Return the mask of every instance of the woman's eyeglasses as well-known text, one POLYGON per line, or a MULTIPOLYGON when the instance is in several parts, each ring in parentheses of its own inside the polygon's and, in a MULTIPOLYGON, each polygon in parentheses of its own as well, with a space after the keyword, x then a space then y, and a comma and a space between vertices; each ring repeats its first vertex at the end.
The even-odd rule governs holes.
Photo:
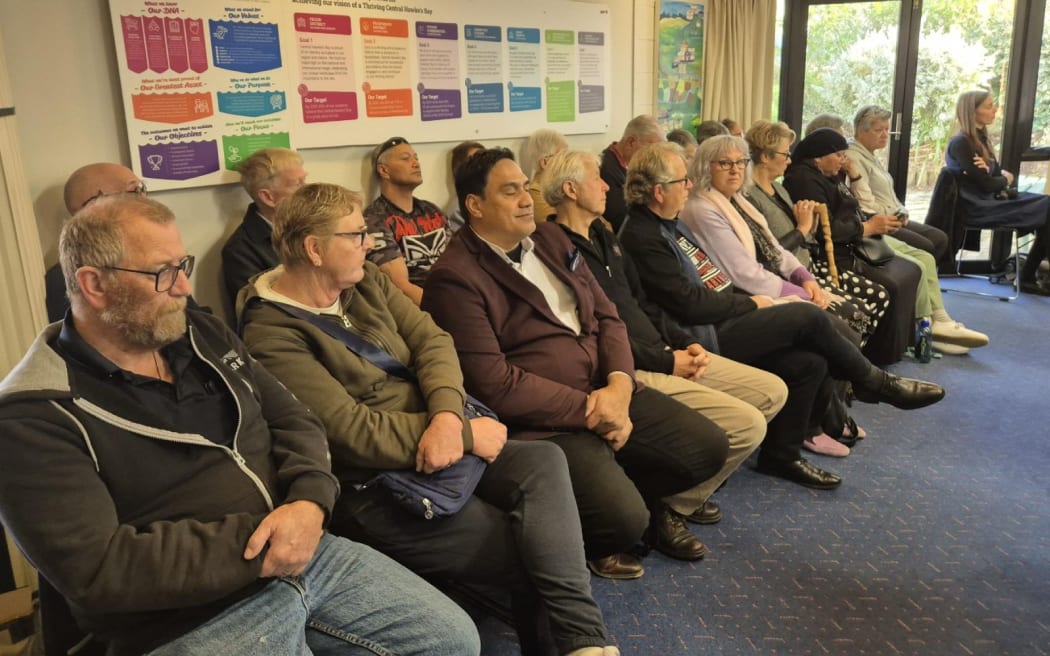
POLYGON ((737 160, 719 160, 712 163, 716 168, 722 171, 731 171, 734 167, 742 170, 745 169, 750 161, 747 159, 741 159, 737 160))
POLYGON ((368 234, 368 230, 360 230, 362 231, 342 232, 336 232, 331 234, 334 236, 350 239, 353 243, 355 240, 358 247, 363 247, 368 234))

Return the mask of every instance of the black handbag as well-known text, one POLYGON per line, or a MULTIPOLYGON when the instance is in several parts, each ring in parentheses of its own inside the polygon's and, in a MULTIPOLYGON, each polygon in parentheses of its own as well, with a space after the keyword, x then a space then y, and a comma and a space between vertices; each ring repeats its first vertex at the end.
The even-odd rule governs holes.
POLYGON ((896 255, 892 248, 883 240, 881 236, 876 237, 863 237, 860 243, 856 242, 851 244, 851 249, 855 257, 873 266, 880 266, 886 264, 896 255))
MULTIPOLYGON (((472 495, 486 467, 485 461, 471 453, 465 455, 449 467, 428 474, 411 470, 394 470, 381 473, 367 483, 365 487, 377 484, 385 488, 404 509, 415 515, 428 519, 454 515, 463 507, 472 495)), ((325 320, 315 314, 287 304, 269 301, 291 315, 308 322, 344 344, 348 349, 391 375, 416 383, 418 378, 411 370, 383 349, 374 345, 347 329, 325 320)), ((468 394, 464 404, 464 415, 467 420, 483 417, 498 419, 495 413, 481 402, 468 394)))

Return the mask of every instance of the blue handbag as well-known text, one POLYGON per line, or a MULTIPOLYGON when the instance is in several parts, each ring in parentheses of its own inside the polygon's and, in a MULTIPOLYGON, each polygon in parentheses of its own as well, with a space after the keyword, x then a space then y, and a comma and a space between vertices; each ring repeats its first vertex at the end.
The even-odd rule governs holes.
MULTIPOLYGON (((455 515, 471 497, 486 467, 485 461, 471 453, 465 455, 449 467, 428 474, 411 470, 396 470, 383 472, 368 482, 365 487, 377 484, 385 488, 403 508, 415 515, 428 519, 455 515)), ((269 301, 292 316, 308 322, 332 337, 342 342, 351 351, 389 374, 414 383, 418 381, 414 372, 384 350, 348 330, 313 313, 282 303, 269 301)), ((464 404, 464 415, 467 420, 482 417, 498 419, 495 413, 481 402, 468 394, 464 404)))

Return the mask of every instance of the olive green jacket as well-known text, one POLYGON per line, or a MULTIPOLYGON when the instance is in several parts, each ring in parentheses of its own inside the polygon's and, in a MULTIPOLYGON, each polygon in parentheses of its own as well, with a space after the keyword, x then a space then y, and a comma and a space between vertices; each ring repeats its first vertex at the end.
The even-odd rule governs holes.
MULTIPOLYGON (((309 322, 293 317, 271 301, 281 298, 270 289, 270 282, 282 273, 281 267, 255 276, 241 295, 239 306, 244 341, 252 355, 320 417, 326 429, 333 460, 333 471, 344 483, 366 482, 379 471, 414 468, 418 443, 432 416, 445 410, 463 417, 464 392, 462 374, 452 338, 390 282, 389 278, 368 261, 363 280, 342 294, 341 309, 353 332, 380 347, 416 373, 418 383, 391 376, 309 322)), ((469 422, 464 420, 464 452, 469 452, 473 445, 469 422)), ((323 318, 344 326, 342 317, 321 313, 323 318)))

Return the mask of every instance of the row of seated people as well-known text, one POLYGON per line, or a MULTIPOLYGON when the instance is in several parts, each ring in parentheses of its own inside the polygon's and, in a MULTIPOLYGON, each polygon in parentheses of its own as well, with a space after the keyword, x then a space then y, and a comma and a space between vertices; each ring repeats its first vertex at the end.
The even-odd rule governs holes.
MULTIPOLYGON (((607 189, 594 156, 568 152, 549 157, 543 192, 557 220, 537 227, 525 176, 507 151, 485 151, 458 172, 456 190, 470 228, 455 236, 425 282, 424 306, 454 341, 364 259, 374 243, 356 195, 328 184, 303 187, 276 213, 274 241, 283 266, 255 279, 242 298, 248 348, 322 419, 344 493, 334 506, 313 495, 331 529, 375 546, 427 576, 505 581, 522 611, 517 627, 524 653, 540 653, 531 623, 537 604, 549 614, 557 652, 601 647, 608 639, 582 574, 584 556, 599 575, 640 577, 641 564, 621 551, 640 538, 668 555, 692 561, 707 551, 681 520, 708 523, 721 517, 707 497, 758 447, 760 470, 823 489, 842 481, 802 460, 798 450, 808 426, 821 420, 833 377, 853 382, 862 396, 912 408, 940 399, 940 388, 890 377, 872 366, 816 303, 773 304, 768 295, 739 295, 698 245, 683 242, 675 220, 690 201, 686 159, 672 145, 640 147, 626 174, 630 215, 622 246, 601 220, 607 189), (434 527, 399 512, 376 488, 355 489, 378 470, 413 467, 432 472, 452 462, 471 450, 492 463, 461 523, 434 527), (280 302, 311 311, 357 331, 415 369, 416 381, 395 380, 370 366, 307 322, 282 314, 280 302), (499 412, 503 422, 463 419, 459 366, 470 389, 499 412), (456 554, 486 552, 495 535, 504 541, 492 563, 463 562, 456 554), (684 297, 712 311, 705 322, 678 316, 684 297), (756 365, 754 369, 707 352, 699 343, 714 335, 722 353, 756 365), (578 553, 558 568, 542 555, 578 553), (716 290, 704 283, 700 270, 719 280, 716 290), (525 503, 542 512, 523 522, 525 503), (503 444, 504 430, 520 440, 503 444), (632 378, 647 387, 635 393, 632 378)), ((66 358, 68 370, 43 396, 69 400, 58 411, 94 427, 114 392, 84 376, 126 371, 121 386, 138 382, 132 375, 209 390, 212 404, 227 405, 207 368, 188 368, 203 352, 177 348, 185 339, 187 318, 179 310, 192 266, 173 229, 149 229, 170 223, 170 214, 133 195, 87 200, 88 233, 64 235, 62 250, 72 279, 84 278, 87 287, 71 286, 74 310, 26 360, 66 358), (119 223, 118 247, 102 254, 74 251, 105 223, 119 223), (152 296, 133 286, 114 272, 153 275, 152 296)), ((41 528, 25 519, 40 488, 30 486, 0 508, 42 570, 71 599, 82 620, 124 641, 157 618, 100 618, 82 576, 100 561, 55 562, 73 538, 57 539, 68 514, 41 528)), ((40 429, 21 427, 10 438, 21 451, 3 477, 6 490, 41 472, 40 429)), ((37 390, 16 375, 0 394, 5 419, 38 413, 51 438, 71 427, 12 390, 37 390)), ((230 407, 192 417, 176 411, 159 422, 224 443, 230 435, 230 407), (225 425, 202 429, 225 411, 225 425)), ((128 510, 122 497, 116 517, 88 535, 92 544, 117 526, 150 527, 142 509, 128 510)), ((242 554, 267 576, 284 573, 257 556, 268 537, 276 555, 287 536, 274 529, 242 554)), ((706 163, 731 177, 742 168, 716 149, 706 163)), ((246 377, 266 375, 242 365, 234 348, 221 361, 246 377)), ((188 322, 203 334, 217 330, 214 321, 190 312, 188 322)), ((154 641, 201 632, 189 619, 154 641)), ((100 455, 60 451, 71 463, 87 458, 100 468, 100 455)), ((273 456, 283 471, 288 451, 274 439, 273 456)), ((132 398, 150 408, 150 392, 171 392, 163 385, 132 398)), ((274 434, 284 420, 262 413, 274 434)), ((73 440, 95 446, 87 429, 73 440)), ((155 503, 147 512, 163 514, 171 509, 155 503)), ((94 487, 86 498, 105 506, 94 487)), ((135 476, 124 485, 154 485, 135 476)), ((65 481, 80 493, 84 480, 65 481)))
MULTIPOLYGON (((784 373, 788 381, 707 353, 687 329, 650 315, 630 290, 629 263, 611 232, 600 233, 615 261, 584 250, 604 208, 607 189, 594 156, 564 151, 552 159, 544 192, 560 220, 536 225, 527 179, 508 150, 479 151, 456 171, 457 196, 469 226, 456 234, 425 280, 424 312, 366 257, 374 244, 357 195, 332 184, 306 184, 277 206, 272 237, 280 266, 255 276, 240 296, 246 348, 212 316, 185 310, 193 265, 169 210, 137 191, 90 197, 63 230, 59 250, 71 308, 62 322, 50 325, 0 390, 0 425, 6 459, 0 473, 0 516, 42 576, 64 596, 81 624, 109 640, 115 653, 250 652, 263 634, 277 653, 341 652, 347 642, 372 641, 399 653, 477 653, 476 634, 438 595, 359 543, 370 544, 427 577, 500 583, 512 591, 515 624, 524 653, 615 653, 589 587, 585 562, 599 575, 636 579, 644 570, 630 551, 639 541, 677 559, 700 560, 708 550, 684 525, 719 521, 720 512, 708 496, 758 447, 759 470, 819 489, 836 488, 842 480, 800 458, 805 424, 818 414, 832 375, 851 382, 870 399, 912 409, 938 401, 945 392, 935 385, 898 378, 876 368, 814 304, 778 304, 694 285, 706 302, 733 309, 728 321, 711 321, 724 349, 745 351, 745 331, 770 345, 753 362, 784 373), (404 513, 371 479, 385 470, 438 471, 458 461, 468 451, 490 463, 469 504, 452 518, 430 521, 404 513), (288 309, 304 310, 363 337, 412 370, 411 378, 392 377, 288 309), (501 419, 464 419, 465 387, 494 409, 501 419), (724 428, 703 413, 706 397, 726 405, 724 428), (649 376, 635 371, 636 345, 657 359, 649 376), (614 273, 621 287, 611 301, 599 280, 614 273), (552 647, 536 628, 537 616, 547 619, 552 647), (414 618, 390 627, 390 615, 414 618), (322 527, 358 542, 327 537, 322 527), (779 428, 762 439, 769 418, 779 428), (699 398, 691 408, 675 399, 699 398)), ((632 212, 658 230, 681 211, 688 194, 684 159, 676 146, 657 144, 641 149, 629 175, 632 212)))

